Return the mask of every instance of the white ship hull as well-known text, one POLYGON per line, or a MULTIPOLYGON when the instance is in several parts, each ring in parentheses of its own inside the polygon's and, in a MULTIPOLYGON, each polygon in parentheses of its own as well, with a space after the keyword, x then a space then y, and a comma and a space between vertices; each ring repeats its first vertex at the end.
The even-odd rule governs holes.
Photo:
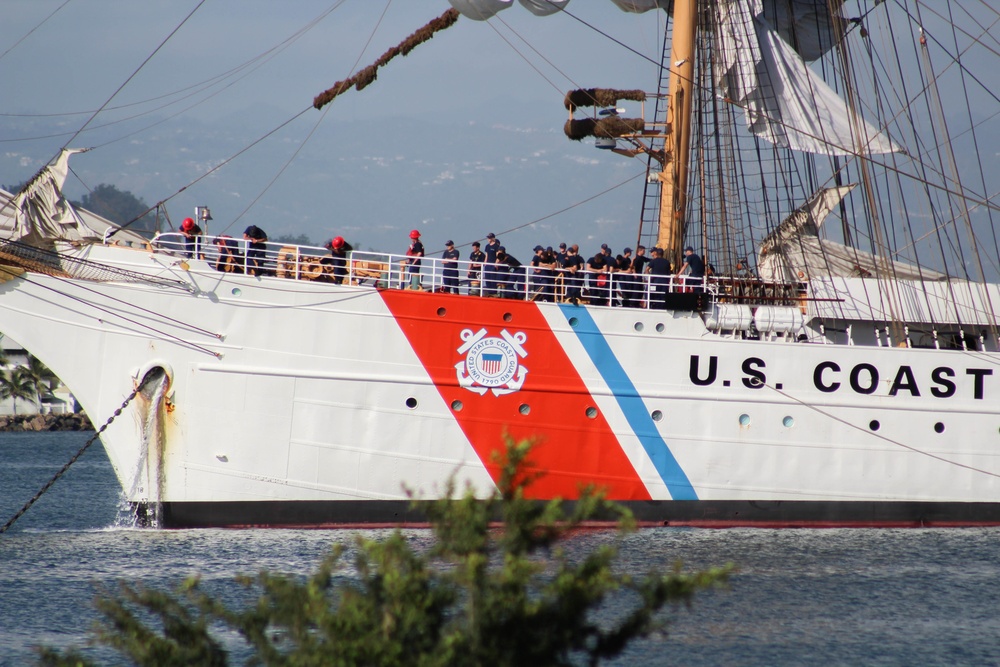
POLYGON ((543 303, 218 273, 205 262, 126 248, 93 245, 86 260, 176 282, 177 286, 82 280, 30 272, 0 285, 0 328, 40 358, 70 387, 97 427, 115 412, 150 368, 162 367, 170 380, 163 405, 141 398, 132 402, 101 436, 128 501, 166 526, 383 524, 417 520, 407 488, 426 498, 438 496, 451 474, 485 494, 494 489, 493 454, 503 449, 504 436, 537 438, 533 459, 544 476, 532 487, 537 497, 573 499, 584 484, 595 484, 632 508, 643 523, 703 525, 1000 525, 1000 417, 996 408, 1000 387, 996 350, 951 350, 839 343, 804 326, 809 343, 782 334, 749 339, 734 330, 707 327, 703 312, 543 303))

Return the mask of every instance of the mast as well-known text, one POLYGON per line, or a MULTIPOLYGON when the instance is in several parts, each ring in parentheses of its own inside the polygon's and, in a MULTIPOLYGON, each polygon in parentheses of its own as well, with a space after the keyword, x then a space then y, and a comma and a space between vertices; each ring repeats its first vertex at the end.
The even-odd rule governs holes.
POLYGON ((695 42, 697 23, 697 0, 674 0, 673 35, 671 46, 667 134, 664 144, 666 158, 663 170, 658 176, 661 184, 660 211, 657 245, 664 250, 664 256, 671 260, 675 268, 680 266, 685 224, 686 189, 688 180, 695 53, 695 42))

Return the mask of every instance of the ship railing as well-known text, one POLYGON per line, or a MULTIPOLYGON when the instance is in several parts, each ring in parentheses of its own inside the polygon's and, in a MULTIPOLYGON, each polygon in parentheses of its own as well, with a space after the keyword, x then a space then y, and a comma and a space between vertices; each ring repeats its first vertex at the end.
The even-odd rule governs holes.
POLYGON ((396 289, 537 301, 573 302, 641 308, 684 308, 684 299, 690 301, 690 308, 703 307, 717 298, 738 298, 751 293, 741 281, 614 272, 604 273, 581 270, 574 273, 565 269, 540 269, 527 265, 517 267, 429 257, 415 258, 406 255, 354 250, 344 258, 335 258, 327 248, 268 241, 263 250, 250 248, 247 241, 226 236, 197 236, 190 239, 179 233, 163 233, 154 238, 152 244, 156 251, 207 261, 212 268, 221 271, 287 279, 371 286, 383 289, 396 289))

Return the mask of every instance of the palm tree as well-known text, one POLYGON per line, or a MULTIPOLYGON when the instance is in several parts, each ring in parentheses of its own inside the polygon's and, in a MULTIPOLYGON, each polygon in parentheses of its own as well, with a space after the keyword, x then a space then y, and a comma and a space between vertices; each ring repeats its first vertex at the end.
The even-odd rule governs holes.
POLYGON ((39 399, 53 395, 53 390, 59 385, 59 380, 57 376, 35 356, 28 354, 28 365, 20 367, 31 380, 36 396, 39 399))
POLYGON ((17 368, 0 371, 0 400, 11 398, 13 402, 13 413, 17 415, 16 408, 17 400, 34 401, 38 394, 33 381, 23 366, 17 368))

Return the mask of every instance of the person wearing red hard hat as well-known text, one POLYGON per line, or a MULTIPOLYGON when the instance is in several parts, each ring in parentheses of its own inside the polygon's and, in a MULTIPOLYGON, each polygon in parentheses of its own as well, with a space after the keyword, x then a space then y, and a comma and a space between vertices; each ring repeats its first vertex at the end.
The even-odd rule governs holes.
POLYGON ((199 242, 199 238, 203 233, 201 229, 195 222, 193 218, 188 217, 183 220, 180 229, 181 232, 184 237, 185 248, 187 257, 191 258, 196 256, 200 256, 199 242))
POLYGON ((326 257, 321 260, 321 264, 332 265, 333 282, 337 284, 343 284, 347 275, 347 263, 348 253, 353 250, 352 246, 341 236, 336 236, 328 242, 325 246, 331 253, 331 257, 326 257))
POLYGON ((406 273, 407 279, 413 289, 419 289, 419 276, 421 264, 421 259, 424 255, 424 247, 420 239, 420 232, 414 228, 409 234, 411 241, 410 245, 406 252, 407 259, 402 262, 406 267, 406 273))

